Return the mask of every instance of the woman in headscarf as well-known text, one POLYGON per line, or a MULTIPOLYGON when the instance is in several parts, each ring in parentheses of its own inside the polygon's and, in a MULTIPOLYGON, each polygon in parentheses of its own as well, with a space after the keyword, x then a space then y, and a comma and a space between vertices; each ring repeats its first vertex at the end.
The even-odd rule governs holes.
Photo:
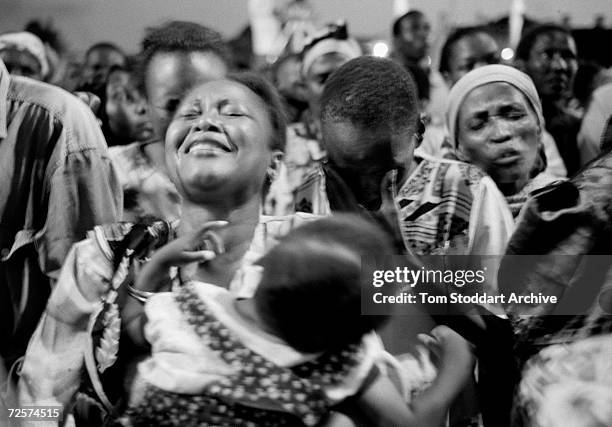
POLYGON ((39 37, 29 32, 6 33, 0 36, 0 56, 10 74, 27 77, 44 82, 49 74, 50 69, 46 54, 45 47, 39 37))
POLYGON ((558 179, 545 173, 546 163, 543 147, 544 123, 542 108, 535 86, 528 76, 515 68, 503 65, 488 65, 471 71, 459 80, 451 90, 447 112, 448 141, 458 159, 476 165, 490 175, 506 198, 515 218, 530 193, 558 179))

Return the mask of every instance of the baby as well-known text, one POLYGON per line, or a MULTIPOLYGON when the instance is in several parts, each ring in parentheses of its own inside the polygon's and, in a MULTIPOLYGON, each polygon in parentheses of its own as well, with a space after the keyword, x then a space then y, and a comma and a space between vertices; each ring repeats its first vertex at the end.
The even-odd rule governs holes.
MULTIPOLYGON (((439 374, 431 386, 408 405, 390 380, 379 368, 383 350, 374 332, 384 323, 386 317, 361 315, 361 288, 371 277, 361 258, 391 256, 393 251, 383 232, 367 221, 355 216, 336 216, 315 221, 294 229, 258 261, 261 277, 253 299, 237 299, 226 289, 207 283, 187 281, 173 291, 157 293, 145 300, 143 318, 127 329, 134 342, 149 342, 152 354, 140 364, 130 394, 129 408, 121 419, 127 425, 322 425, 333 411, 343 413, 359 425, 439 425, 444 422, 448 408, 471 372, 473 360, 467 342, 447 327, 436 327, 428 344, 437 356, 439 374)), ((177 239, 159 250, 139 274, 133 295, 147 295, 142 289, 154 290, 169 265, 179 266, 195 262, 209 262, 224 248, 218 231, 226 225, 222 222, 207 224, 196 236, 177 239), (202 238, 210 243, 202 246, 202 238)))

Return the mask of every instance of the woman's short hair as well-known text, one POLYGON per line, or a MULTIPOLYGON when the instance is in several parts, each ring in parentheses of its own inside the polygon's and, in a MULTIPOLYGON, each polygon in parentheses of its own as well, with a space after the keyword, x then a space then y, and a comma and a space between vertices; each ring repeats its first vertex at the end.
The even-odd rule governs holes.
POLYGON ((258 96, 263 102, 266 107, 270 120, 273 133, 270 148, 274 150, 279 150, 284 151, 286 142, 286 118, 283 105, 279 94, 275 87, 264 78, 259 75, 252 72, 241 72, 237 73, 230 73, 225 79, 238 83, 248 88, 258 96))

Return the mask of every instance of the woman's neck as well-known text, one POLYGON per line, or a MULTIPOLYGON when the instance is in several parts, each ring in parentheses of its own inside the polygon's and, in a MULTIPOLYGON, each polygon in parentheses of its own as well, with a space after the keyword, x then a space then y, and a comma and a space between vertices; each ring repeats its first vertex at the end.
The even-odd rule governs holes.
POLYGON ((509 197, 520 193, 527 184, 529 182, 529 178, 521 178, 513 182, 503 183, 496 183, 499 189, 505 197, 509 197))
POLYGON ((178 232, 179 235, 190 235, 201 229, 204 224, 211 221, 223 220, 230 223, 217 232, 223 241, 225 252, 209 262, 198 264, 196 268, 188 272, 192 278, 221 286, 228 287, 242 259, 248 250, 255 234, 255 230, 259 222, 261 201, 260 197, 254 197, 241 206, 230 208, 224 206, 195 204, 187 201, 183 203, 181 219, 178 232))

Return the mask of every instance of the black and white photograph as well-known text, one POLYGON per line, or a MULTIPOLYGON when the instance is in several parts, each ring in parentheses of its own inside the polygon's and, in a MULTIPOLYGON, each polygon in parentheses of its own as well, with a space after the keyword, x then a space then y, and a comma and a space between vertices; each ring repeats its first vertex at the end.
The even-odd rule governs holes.
POLYGON ((0 0, 0 427, 298 427, 612 427, 612 0, 0 0))

